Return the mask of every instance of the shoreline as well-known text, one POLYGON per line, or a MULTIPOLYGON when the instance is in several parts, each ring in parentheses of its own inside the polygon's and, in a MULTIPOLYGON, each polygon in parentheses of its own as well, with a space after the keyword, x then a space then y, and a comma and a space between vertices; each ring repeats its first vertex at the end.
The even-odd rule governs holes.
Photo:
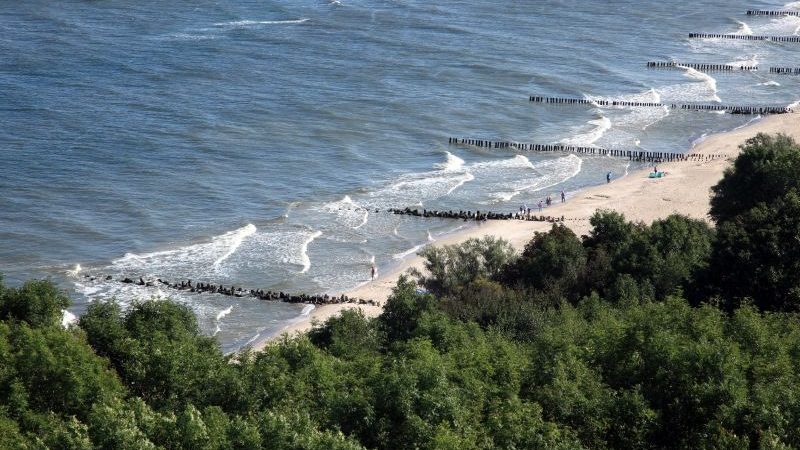
MULTIPOLYGON (((609 183, 593 186, 574 192, 565 203, 555 202, 547 211, 547 215, 559 217, 563 215, 567 220, 563 223, 579 236, 588 233, 590 226, 588 219, 597 209, 610 209, 624 214, 627 220, 649 223, 676 213, 708 221, 710 188, 718 182, 739 151, 739 144, 761 132, 772 134, 783 133, 800 140, 800 114, 771 115, 730 131, 710 135, 688 148, 687 154, 723 154, 731 157, 703 161, 660 163, 658 168, 669 173, 665 178, 647 179, 648 169, 634 171, 609 183)), ((378 301, 381 306, 349 304, 318 306, 308 315, 288 324, 280 330, 253 344, 252 349, 257 351, 285 335, 293 336, 309 330, 317 323, 321 323, 345 309, 360 308, 367 317, 374 317, 382 313, 382 306, 391 293, 398 277, 412 268, 422 269, 424 260, 416 254, 400 261, 375 279, 344 293, 345 295, 378 301)), ((508 220, 481 222, 446 235, 431 244, 436 246, 457 244, 471 238, 493 235, 508 241, 520 252, 536 231, 548 231, 553 223, 508 220)), ((598 174, 598 179, 603 179, 604 174, 598 174)))

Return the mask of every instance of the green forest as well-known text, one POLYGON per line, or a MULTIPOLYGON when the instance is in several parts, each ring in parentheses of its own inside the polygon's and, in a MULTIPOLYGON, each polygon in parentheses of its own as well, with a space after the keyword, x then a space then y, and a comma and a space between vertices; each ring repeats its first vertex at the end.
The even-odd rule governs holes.
POLYGON ((7 449, 581 449, 701 448, 706 449, 800 449, 800 148, 789 136, 761 134, 747 141, 738 157, 712 192, 710 223, 676 215, 648 224, 630 222, 614 211, 599 211, 591 218, 592 232, 580 237, 561 224, 535 235, 520 254, 499 237, 422 250, 428 271, 401 277, 381 316, 371 320, 356 310, 347 311, 299 337, 283 337, 261 351, 224 355, 215 339, 201 334, 191 309, 167 300, 143 300, 126 309, 113 301, 92 304, 76 325, 63 329, 60 316, 71 300, 48 280, 33 280, 17 287, 0 286, 0 448, 7 449))

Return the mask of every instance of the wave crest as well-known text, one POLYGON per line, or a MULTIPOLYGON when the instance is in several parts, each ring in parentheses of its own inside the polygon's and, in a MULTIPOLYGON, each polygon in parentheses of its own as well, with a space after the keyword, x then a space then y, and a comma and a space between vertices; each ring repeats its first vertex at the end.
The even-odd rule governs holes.
POLYGON ((259 21, 249 20, 244 20, 214 23, 213 25, 217 27, 234 28, 245 28, 262 25, 274 25, 295 24, 299 24, 307 22, 309 18, 302 18, 300 19, 276 20, 263 20, 259 21))

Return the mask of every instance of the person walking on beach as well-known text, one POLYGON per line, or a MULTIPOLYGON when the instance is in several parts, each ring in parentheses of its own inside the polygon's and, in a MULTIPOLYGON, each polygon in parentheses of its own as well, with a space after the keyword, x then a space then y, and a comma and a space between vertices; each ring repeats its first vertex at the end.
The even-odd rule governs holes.
POLYGON ((538 204, 538 208, 540 213, 542 212, 543 205, 541 199, 538 204))
POLYGON ((377 272, 375 265, 373 264, 371 267, 371 280, 375 280, 377 272))
POLYGON ((565 193, 562 189, 561 194, 561 202, 564 203, 565 201, 565 193))
POLYGON ((606 176, 607 183, 610 183, 611 179, 611 172, 608 172, 606 176))

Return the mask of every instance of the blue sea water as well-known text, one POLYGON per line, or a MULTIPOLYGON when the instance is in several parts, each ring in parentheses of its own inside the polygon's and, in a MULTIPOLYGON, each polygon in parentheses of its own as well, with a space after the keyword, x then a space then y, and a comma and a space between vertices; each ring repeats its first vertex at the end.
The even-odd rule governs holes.
POLYGON ((568 155, 540 155, 447 146, 449 135, 657 151, 683 151, 704 135, 741 126, 753 117, 647 108, 602 108, 531 104, 528 95, 579 96, 648 101, 787 105, 800 99, 800 77, 754 73, 704 74, 689 70, 646 70, 649 60, 798 66, 798 44, 686 39, 689 32, 798 35, 800 17, 745 17, 745 9, 800 8, 800 2, 708 0, 688 1, 621 0, 605 2, 562 0, 499 3, 464 0, 433 2, 415 0, 155 1, 5 1, 0 16, 0 271, 12 286, 34 276, 54 279, 79 301, 71 310, 79 315, 90 301, 115 295, 122 302, 166 293, 193 307, 205 332, 217 335, 227 351, 275 331, 307 310, 303 306, 173 292, 85 280, 83 274, 193 280, 295 292, 340 292, 366 282, 372 262, 382 270, 463 224, 374 213, 374 208, 420 206, 428 208, 513 210, 563 190, 571 192, 603 181, 607 170, 620 177, 634 168, 617 159, 568 155))

